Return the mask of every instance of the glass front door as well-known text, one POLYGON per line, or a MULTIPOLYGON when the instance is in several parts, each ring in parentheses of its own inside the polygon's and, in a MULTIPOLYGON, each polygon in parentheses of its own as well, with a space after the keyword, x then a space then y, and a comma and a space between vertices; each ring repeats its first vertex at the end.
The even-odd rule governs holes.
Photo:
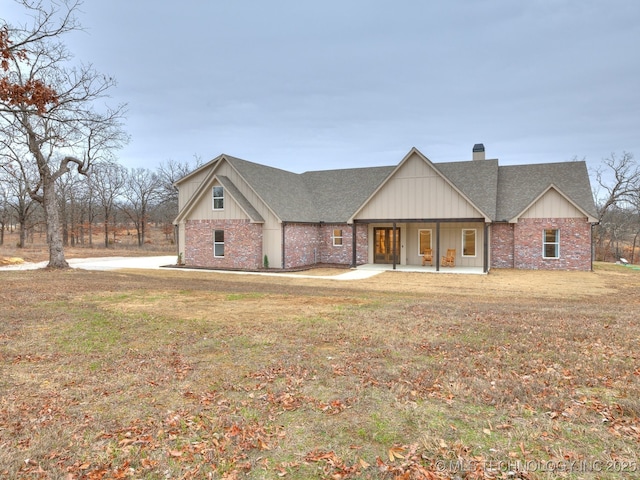
POLYGON ((395 263, 399 265, 400 261, 400 229, 396 227, 395 234, 395 243, 393 236, 394 231, 393 228, 386 227, 382 228, 374 228, 374 263, 389 264, 395 263), (395 262, 394 261, 394 245, 395 247, 395 262))

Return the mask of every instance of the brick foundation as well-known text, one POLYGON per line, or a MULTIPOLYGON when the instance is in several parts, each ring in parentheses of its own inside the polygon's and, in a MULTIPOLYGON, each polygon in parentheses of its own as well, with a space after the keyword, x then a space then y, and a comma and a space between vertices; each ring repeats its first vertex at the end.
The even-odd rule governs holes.
POLYGON ((262 267, 262 226, 258 224, 253 224, 246 220, 188 220, 185 226, 185 243, 184 261, 187 266, 209 267, 213 268, 228 269, 255 270, 262 267), (214 257, 213 242, 213 230, 224 230, 224 257, 214 257))
POLYGON ((494 224, 491 228, 491 266, 497 268, 509 268, 539 270, 572 270, 587 271, 591 270, 591 224, 584 219, 576 218, 554 219, 529 219, 525 218, 514 224, 494 224), (558 229, 560 233, 559 258, 555 259, 545 259, 542 254, 543 246, 543 233, 544 229, 558 229))

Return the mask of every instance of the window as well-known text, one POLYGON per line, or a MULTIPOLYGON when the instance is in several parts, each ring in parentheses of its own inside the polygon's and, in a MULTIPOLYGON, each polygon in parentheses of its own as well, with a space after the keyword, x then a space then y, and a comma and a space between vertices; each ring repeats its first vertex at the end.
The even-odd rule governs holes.
POLYGON ((545 229, 543 235, 543 258, 559 258, 559 229, 545 229))
POLYGON ((341 229, 334 229, 332 235, 333 242, 333 246, 342 246, 343 244, 343 233, 341 229))
POLYGON ((423 256, 425 252, 425 249, 431 249, 432 247, 431 235, 432 231, 430 230, 418 230, 419 238, 419 250, 418 255, 423 256))
POLYGON ((462 257, 476 257, 476 229, 462 229, 462 257))
POLYGON ((220 210, 224 209, 224 187, 220 186, 214 186, 212 191, 213 203, 213 210, 220 210))
POLYGON ((214 257, 224 257, 224 230, 214 230, 214 257))

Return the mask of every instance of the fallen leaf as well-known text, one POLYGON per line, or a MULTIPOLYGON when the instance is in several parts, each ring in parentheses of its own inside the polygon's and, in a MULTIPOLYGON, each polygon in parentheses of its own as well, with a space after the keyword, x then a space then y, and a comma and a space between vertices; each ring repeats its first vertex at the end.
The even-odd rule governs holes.
POLYGON ((403 454, 405 450, 404 448, 400 447, 394 447, 388 450, 389 461, 393 461, 397 458, 400 459, 404 459, 405 457, 403 454))

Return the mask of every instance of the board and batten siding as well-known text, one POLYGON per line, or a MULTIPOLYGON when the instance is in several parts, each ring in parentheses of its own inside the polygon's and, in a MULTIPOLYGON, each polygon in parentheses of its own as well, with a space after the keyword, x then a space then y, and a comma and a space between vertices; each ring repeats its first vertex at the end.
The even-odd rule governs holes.
POLYGON ((415 154, 406 160, 381 189, 373 196, 356 216, 355 219, 415 219, 426 218, 433 219, 476 218, 484 216, 446 181, 434 168, 415 154))
POLYGON ((178 193, 178 197, 179 211, 183 208, 194 194, 199 187, 206 176, 205 172, 190 178, 186 180, 182 183, 180 183, 178 193))
MULTIPOLYGON (((483 249, 484 241, 484 223, 463 222, 459 223, 455 223, 442 223, 440 226, 440 256, 444 255, 448 249, 456 249, 456 266, 471 267, 483 267, 484 253, 483 249), (465 229, 471 229, 476 231, 476 256, 462 257, 462 231, 465 229)), ((435 256, 436 250, 436 235, 437 228, 436 224, 430 223, 411 223, 402 225, 401 235, 403 247, 406 246, 406 250, 404 256, 407 265, 422 265, 422 257, 419 253, 419 230, 431 230, 432 236, 432 248, 435 256)), ((433 264, 435 266, 435 257, 433 264)))
POLYGON ((240 219, 249 220, 248 216, 225 189, 224 196, 224 208, 219 210, 213 210, 213 187, 222 186, 219 182, 215 181, 207 190, 190 214, 190 219, 207 220, 240 219))
POLYGON ((550 189, 521 215, 520 218, 582 218, 586 216, 557 191, 554 188, 550 189))

